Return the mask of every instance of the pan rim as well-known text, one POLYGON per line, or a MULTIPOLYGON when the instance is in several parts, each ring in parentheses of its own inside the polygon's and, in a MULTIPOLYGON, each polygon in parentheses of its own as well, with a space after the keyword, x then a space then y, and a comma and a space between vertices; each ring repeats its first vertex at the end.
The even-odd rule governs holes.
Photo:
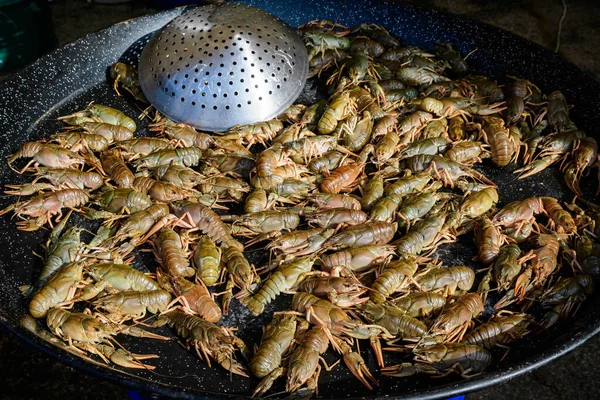
MULTIPOLYGON (((506 371, 501 368, 483 374, 479 377, 435 387, 431 389, 421 390, 417 393, 404 393, 392 394, 398 398, 422 399, 427 398, 439 398, 462 394, 507 381, 557 359, 563 356, 581 345, 600 331, 600 323, 595 323, 570 336, 564 343, 551 343, 551 346, 527 359, 520 364, 506 371)), ((143 390, 150 388, 158 393, 178 398, 194 398, 199 395, 208 393, 195 390, 187 392, 174 391, 171 386, 137 376, 133 377, 125 373, 87 363, 62 350, 43 342, 34 335, 19 327, 10 319, 0 314, 0 325, 26 342, 70 365, 112 380, 125 386, 143 390)), ((569 61, 539 45, 503 29, 469 18, 439 10, 434 10, 418 6, 387 3, 399 9, 406 9, 421 12, 434 12, 445 18, 453 18, 464 22, 468 27, 473 26, 493 31, 534 48, 560 62, 561 66, 565 66, 584 76, 600 88, 596 77, 569 61)), ((0 94, 7 94, 10 87, 19 86, 21 78, 29 72, 46 63, 61 53, 65 48, 79 45, 92 37, 100 37, 107 32, 132 21, 124 21, 97 32, 86 35, 39 58, 31 64, 18 71, 0 84, 0 94)), ((173 13, 173 9, 154 14, 135 18, 138 22, 155 17, 156 15, 173 13)), ((222 398, 241 397, 233 394, 228 395, 209 393, 214 398, 222 398)), ((368 398, 383 398, 387 395, 375 395, 368 398)), ((184 7, 176 9, 183 11, 184 7)))

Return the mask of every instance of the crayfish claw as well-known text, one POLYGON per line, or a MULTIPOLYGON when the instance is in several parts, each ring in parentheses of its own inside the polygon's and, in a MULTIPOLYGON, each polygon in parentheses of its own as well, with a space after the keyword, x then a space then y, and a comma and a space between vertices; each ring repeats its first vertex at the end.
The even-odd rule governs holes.
POLYGON ((343 359, 346 365, 355 377, 366 387, 370 390, 373 390, 372 384, 376 386, 380 386, 378 382, 371 373, 366 365, 364 360, 361 355, 356 352, 351 352, 343 355, 343 359))
POLYGON ((376 336, 371 336, 370 339, 371 346, 374 352, 379 366, 383 368, 385 366, 383 356, 383 352, 379 338, 376 336))
POLYGON ((37 220, 33 220, 27 219, 29 220, 20 221, 16 223, 18 229, 24 231, 31 232, 39 230, 45 222, 40 225, 37 220))
POLYGON ((534 175, 544 170, 548 167, 556 162, 562 156, 559 154, 554 154, 546 157, 541 158, 532 162, 526 166, 515 170, 513 173, 520 174, 518 179, 523 179, 534 175))
POLYGON ((154 339, 159 340, 163 340, 167 341, 172 339, 171 338, 153 333, 140 328, 135 326, 128 326, 118 332, 128 335, 136 337, 154 339))
MULTIPOLYGON (((413 364, 409 363, 403 363, 401 364, 384 368, 381 371, 383 375, 398 377, 406 377, 414 375, 423 373, 436 376, 434 377, 443 377, 444 375, 439 372, 434 366, 422 363, 417 363, 413 364)), ((450 373, 454 370, 450 369, 450 373)))
POLYGON ((157 367, 141 363, 140 360, 153 359, 159 358, 158 355, 152 354, 137 354, 129 353, 121 349, 118 349, 110 355, 110 361, 117 365, 127 368, 138 369, 142 369, 153 370, 157 367))
POLYGON ((565 182, 571 191, 574 192, 578 197, 582 196, 582 192, 579 186, 580 176, 579 172, 574 168, 567 168, 564 175, 565 182))
POLYGON ((418 373, 418 369, 415 364, 407 363, 403 363, 395 365, 386 367, 381 370, 382 375, 397 377, 406 377, 414 375, 418 373))
POLYGON ((249 377, 249 376, 245 367, 233 359, 228 355, 218 355, 217 358, 218 363, 225 369, 231 372, 231 373, 245 377, 249 377))

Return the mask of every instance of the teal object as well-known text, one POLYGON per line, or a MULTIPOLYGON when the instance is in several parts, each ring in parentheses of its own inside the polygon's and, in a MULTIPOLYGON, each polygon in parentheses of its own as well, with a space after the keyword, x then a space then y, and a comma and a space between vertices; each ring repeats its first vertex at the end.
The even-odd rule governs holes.
POLYGON ((6 6, 14 4, 21 2, 23 1, 21 0, 0 0, 0 7, 6 6))
POLYGON ((57 43, 52 27, 49 11, 45 3, 39 3, 29 0, 0 0, 0 74, 6 74, 23 67, 54 48, 57 43))

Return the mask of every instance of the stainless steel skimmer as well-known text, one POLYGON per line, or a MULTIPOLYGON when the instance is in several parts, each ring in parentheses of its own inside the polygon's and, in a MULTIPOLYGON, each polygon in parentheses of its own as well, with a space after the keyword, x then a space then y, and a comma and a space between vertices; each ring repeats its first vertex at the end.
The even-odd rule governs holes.
POLYGON ((308 56, 303 41, 294 29, 278 18, 260 9, 240 4, 203 5, 185 12, 166 25, 154 35, 142 51, 139 67, 139 79, 143 92, 158 111, 175 121, 189 124, 199 129, 209 131, 222 131, 239 124, 248 124, 274 118, 294 102, 300 93, 306 81, 308 69, 308 56))

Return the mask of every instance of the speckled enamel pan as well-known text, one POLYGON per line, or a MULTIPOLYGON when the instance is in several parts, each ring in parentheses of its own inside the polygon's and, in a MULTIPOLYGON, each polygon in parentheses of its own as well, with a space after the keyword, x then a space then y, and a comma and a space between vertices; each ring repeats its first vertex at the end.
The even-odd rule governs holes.
MULTIPOLYGON (((264 9, 296 26, 313 19, 331 19, 350 26, 359 23, 380 23, 408 44, 431 49, 435 42, 449 42, 465 54, 477 49, 469 58, 471 71, 504 81, 506 75, 514 75, 534 81, 545 92, 560 89, 574 106, 570 115, 579 127, 593 136, 600 125, 600 84, 572 64, 536 45, 494 27, 436 11, 370 0, 356 1, 315 0, 289 1, 258 0, 240 2, 264 9)), ((117 97, 106 80, 106 72, 109 65, 123 56, 137 57, 141 38, 158 29, 182 11, 175 9, 122 23, 86 37, 46 55, 0 85, 0 161, 5 159, 25 141, 38 139, 53 133, 62 126, 55 118, 82 108, 91 101, 120 108, 132 116, 139 115, 139 109, 127 99, 117 97)), ((40 349, 70 364, 131 387, 181 398, 237 398, 249 395, 258 380, 233 377, 218 366, 210 369, 193 354, 187 352, 176 340, 160 343, 122 338, 119 343, 136 353, 154 353, 160 355, 155 372, 125 370, 83 360, 44 342, 19 326, 18 320, 26 311, 27 300, 20 293, 19 286, 32 283, 41 268, 41 262, 32 252, 41 252, 40 244, 47 238, 47 232, 26 233, 16 230, 9 216, 0 218, 0 323, 4 327, 40 349)), ((547 332, 516 343, 505 360, 492 366, 489 371, 469 380, 455 378, 433 379, 427 377, 389 378, 378 376, 381 385, 372 392, 365 389, 343 365, 320 375, 319 398, 446 398, 502 382, 553 360, 582 344, 600 329, 600 296, 595 295, 584 304, 576 317, 566 321, 547 332)), ((500 204, 531 195, 549 195, 566 200, 571 197, 557 171, 548 171, 526 180, 516 181, 510 171, 486 170, 486 174, 500 186, 500 204)), ((237 302, 224 323, 241 327, 239 334, 250 342, 258 342, 261 325, 265 325, 269 317, 252 318, 237 302)), ((474 251, 468 238, 453 246, 440 251, 444 261, 450 264, 469 263, 474 251)), ((0 165, 0 183, 16 183, 21 179, 2 161, 0 165)), ((266 311, 289 306, 290 297, 284 296, 266 311)), ((377 371, 371 351, 363 349, 364 356, 372 371, 377 371)), ((595 179, 588 177, 583 183, 587 194, 596 189, 595 179)), ((140 268, 154 268, 150 261, 141 258, 136 261, 140 268)), ((0 196, 0 207, 6 207, 12 199, 0 196)), ((146 122, 141 122, 137 135, 146 134, 146 122)), ((168 328, 160 328, 159 333, 175 336, 168 328)), ((274 386, 273 393, 282 392, 281 384, 274 386)))

